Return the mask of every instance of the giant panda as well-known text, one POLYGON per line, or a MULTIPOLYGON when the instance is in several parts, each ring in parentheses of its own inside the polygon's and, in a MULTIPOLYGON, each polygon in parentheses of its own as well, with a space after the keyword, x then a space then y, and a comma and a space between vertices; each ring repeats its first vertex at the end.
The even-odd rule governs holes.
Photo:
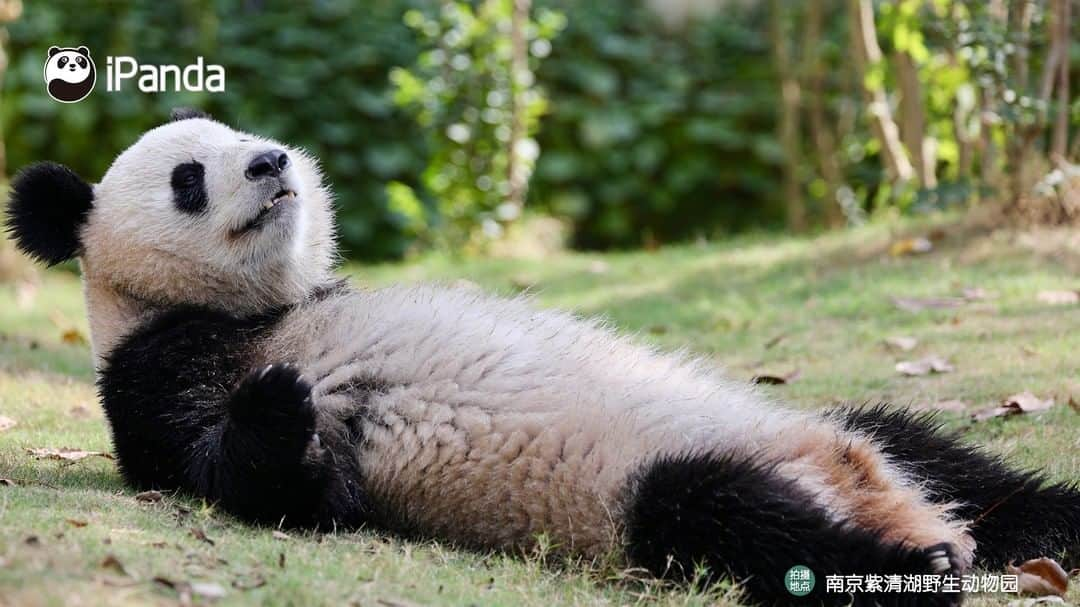
POLYGON ((560 553, 585 558, 611 557, 667 578, 707 581, 725 576, 740 582, 751 601, 770 604, 956 604, 960 595, 829 594, 822 583, 802 599, 788 593, 783 578, 791 566, 806 565, 819 579, 841 574, 957 575, 980 563, 997 568, 1008 561, 1041 556, 1080 557, 1080 490, 1016 470, 938 430, 933 421, 884 406, 843 409, 822 414, 790 409, 690 358, 645 348, 599 323, 470 290, 427 286, 357 289, 334 277, 335 245, 332 200, 315 159, 300 149, 236 130, 194 111, 180 111, 122 152, 96 185, 48 161, 24 168, 12 181, 7 224, 20 249, 49 264, 80 258, 98 386, 122 476, 135 489, 178 489, 206 499, 247 522, 331 530, 365 527, 487 550, 528 550, 542 536, 560 553))

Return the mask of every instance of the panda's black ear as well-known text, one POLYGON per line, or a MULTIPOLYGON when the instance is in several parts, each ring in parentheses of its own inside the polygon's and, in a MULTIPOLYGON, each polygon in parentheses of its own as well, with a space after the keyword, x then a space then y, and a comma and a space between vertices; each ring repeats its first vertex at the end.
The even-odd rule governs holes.
POLYGON ((178 107, 172 109, 170 115, 170 122, 174 122, 183 120, 196 118, 211 119, 211 116, 199 109, 187 107, 178 107))
POLYGON ((93 187, 68 168, 54 162, 40 162, 22 169, 11 182, 10 198, 6 214, 6 227, 20 250, 50 266, 74 258, 80 248, 79 229, 86 220, 93 203, 93 187))
POLYGON ((85 46, 79 46, 76 50, 77 50, 77 52, 85 56, 89 56, 89 49, 85 46))
POLYGON ((51 57, 57 53, 61 50, 59 47, 55 46, 51 46, 48 50, 48 56, 51 57))

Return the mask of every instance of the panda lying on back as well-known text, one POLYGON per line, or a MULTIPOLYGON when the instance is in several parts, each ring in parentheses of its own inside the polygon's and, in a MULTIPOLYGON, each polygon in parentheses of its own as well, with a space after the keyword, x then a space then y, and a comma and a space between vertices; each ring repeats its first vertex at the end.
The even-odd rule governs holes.
MULTIPOLYGON (((668 577, 689 577, 698 563, 740 581, 755 601, 790 604, 783 574, 795 564, 807 565, 820 579, 831 574, 959 574, 978 562, 997 568, 1011 559, 1080 554, 1080 493, 1074 485, 1050 485, 940 434, 929 421, 878 407, 818 415, 780 407, 694 361, 638 346, 593 322, 467 291, 426 287, 355 290, 333 279, 334 241, 331 199, 314 160, 297 149, 241 132, 192 112, 180 112, 170 123, 151 130, 117 158, 99 183, 92 186, 63 166, 41 162, 22 171, 13 182, 8 223, 19 248, 47 263, 81 258, 99 387, 123 476, 135 488, 183 489, 249 521, 331 529, 364 525, 482 548, 523 549, 544 532, 562 553, 592 557, 615 552, 627 563, 668 577)), ((825 591, 821 582, 807 601, 846 605, 853 597, 825 591)), ((854 597, 860 603, 913 601, 912 597, 881 593, 854 597)), ((916 598, 920 604, 952 604, 957 594, 916 598)))

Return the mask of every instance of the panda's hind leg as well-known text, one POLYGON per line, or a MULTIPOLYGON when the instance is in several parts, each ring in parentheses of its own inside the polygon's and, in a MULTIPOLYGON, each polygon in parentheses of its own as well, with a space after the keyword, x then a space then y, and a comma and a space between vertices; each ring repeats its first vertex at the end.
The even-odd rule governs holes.
POLYGON ((1011 468, 998 458, 962 443, 956 435, 943 432, 931 416, 913 414, 904 410, 878 406, 841 410, 831 414, 846 428, 870 437, 888 457, 924 486, 929 499, 939 503, 955 502, 954 515, 971 521, 970 529, 977 545, 975 557, 980 565, 997 568, 1012 560, 1023 560, 1042 556, 1057 557, 1064 554, 1067 565, 1080 565, 1080 488, 1076 484, 1050 483, 1040 475, 1011 468))
MULTIPOLYGON (((731 455, 695 453, 660 457, 644 465, 629 483, 625 505, 626 547, 629 561, 660 576, 691 579, 697 565, 703 565, 713 574, 727 574, 741 583, 752 601, 768 604, 826 604, 833 605, 860 604, 907 604, 916 598, 893 593, 858 596, 826 591, 826 575, 909 574, 949 574, 963 569, 949 544, 922 547, 886 540, 882 533, 830 515, 811 494, 777 472, 775 465, 731 455), (818 580, 812 593, 800 599, 788 592, 784 582, 785 573, 795 565, 807 566, 818 580)), ((918 604, 952 605, 958 601, 958 595, 944 594, 936 596, 920 595, 918 604)))

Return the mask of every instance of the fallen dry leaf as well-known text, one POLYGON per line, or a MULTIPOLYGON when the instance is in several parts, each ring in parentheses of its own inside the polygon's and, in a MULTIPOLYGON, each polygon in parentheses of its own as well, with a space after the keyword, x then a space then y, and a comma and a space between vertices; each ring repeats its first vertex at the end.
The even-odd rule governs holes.
POLYGON ((134 495, 137 501, 150 503, 159 502, 163 499, 163 495, 160 491, 154 490, 149 490, 134 495))
POLYGON ((84 345, 89 342, 83 333, 77 329, 73 328, 70 328, 63 331, 61 335, 61 341, 66 344, 73 345, 84 345))
POLYGON ((768 350, 776 346, 788 337, 788 333, 780 333, 775 336, 769 339, 764 345, 764 349, 768 350))
POLYGON ((18 422, 14 419, 6 416, 0 415, 0 432, 8 430, 16 426, 18 422))
POLYGON ((91 457, 102 457, 110 460, 115 459, 113 455, 105 452, 89 451, 76 449, 64 448, 57 449, 53 448, 29 448, 25 450, 38 459, 43 459, 60 460, 72 463, 91 457))
POLYGON ((916 338, 908 336, 893 336, 885 339, 885 343, 890 349, 901 351, 911 351, 918 345, 918 341, 916 338))
POLYGON ((226 590, 219 584, 207 582, 190 582, 190 591, 195 595, 210 599, 219 599, 226 596, 226 590))
POLYGON ((921 359, 910 361, 901 361, 895 365, 896 371, 904 375, 911 376, 920 376, 927 375, 931 373, 948 373, 955 370, 951 363, 939 356, 929 356, 921 359))
POLYGON ((801 373, 800 369, 796 369, 786 374, 768 373, 757 374, 751 378, 751 383, 755 384, 772 385, 780 385, 789 384, 797 380, 801 373))
POLYGON ((17 486, 17 484, 13 479, 7 478, 0 478, 0 486, 17 486))
POLYGON ((928 238, 922 237, 913 237, 911 238, 903 238, 891 243, 889 251, 891 256, 896 257, 930 252, 933 248, 933 244, 928 238))
POLYGON ((1080 414, 1080 400, 1074 395, 1070 395, 1068 402, 1068 404, 1073 411, 1080 414))
POLYGON ((1047 605, 1068 605, 1061 597, 1053 596, 1049 596, 1047 597, 1031 598, 1027 599, 1010 601, 1005 607, 1037 607, 1047 605))
POLYGON ((594 274, 604 274, 608 272, 610 268, 609 264, 602 260, 595 260, 590 262, 588 266, 588 272, 594 274))
POLYGON ((89 408, 86 405, 80 404, 72 407, 69 411, 69 415, 76 418, 86 418, 90 416, 91 412, 89 408))
POLYGON ((88 521, 84 520, 71 518, 66 518, 66 522, 76 528, 81 528, 85 527, 89 524, 88 521))
POLYGON ((1003 406, 1014 409, 1019 413, 1032 413, 1046 410, 1054 406, 1054 399, 1042 400, 1030 392, 1025 392, 1013 395, 1009 397, 1003 402, 1003 406))
POLYGON ((279 530, 274 530, 272 533, 272 537, 279 540, 290 540, 291 538, 289 535, 279 530))
POLYGON ((962 412, 967 410, 967 405, 964 401, 952 399, 917 405, 914 409, 917 411, 932 411, 955 412, 962 412))
POLYGON ((1043 557, 1024 562, 1019 567, 1009 564, 1006 568, 1008 572, 1018 576, 1018 586, 1021 593, 1037 596, 1064 596, 1068 590, 1068 574, 1056 561, 1043 557))
POLYGON ((918 312, 930 309, 947 309, 961 307, 968 301, 963 298, 951 297, 931 297, 925 298, 903 297, 890 297, 892 303, 898 308, 905 311, 914 312, 918 312))
POLYGON ((1080 303, 1080 291, 1052 290, 1047 290, 1038 292, 1037 298, 1040 302, 1052 305, 1068 305, 1080 303))
POLYGON ((120 575, 127 575, 127 571, 119 559, 114 555, 110 553, 104 557, 100 564, 100 568, 108 569, 120 575))
POLYGON ((1041 412, 1051 408, 1056 402, 1052 399, 1042 400, 1030 392, 1025 392, 1013 395, 1007 398, 999 405, 976 412, 973 416, 975 422, 1000 417, 1041 412))
POLYGON ((198 527, 192 527, 189 531, 192 536, 196 539, 203 541, 210 545, 215 545, 215 542, 207 536, 204 530, 198 527))

